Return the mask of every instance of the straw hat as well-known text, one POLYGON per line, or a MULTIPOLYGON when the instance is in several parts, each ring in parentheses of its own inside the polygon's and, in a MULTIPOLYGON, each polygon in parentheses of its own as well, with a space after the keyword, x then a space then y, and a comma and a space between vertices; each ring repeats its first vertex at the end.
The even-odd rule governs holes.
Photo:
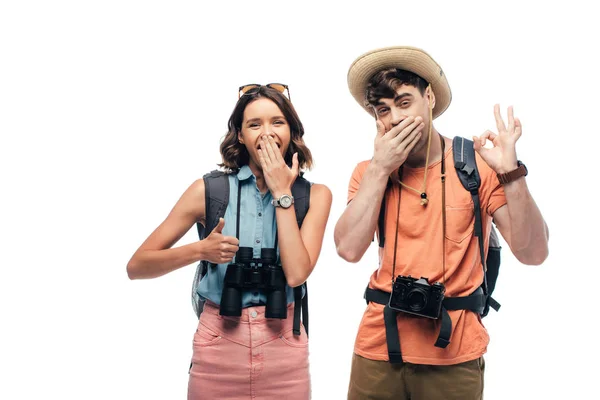
POLYGON ((436 98, 436 103, 432 114, 434 119, 443 113, 451 103, 451 91, 445 75, 441 67, 431 56, 421 49, 407 46, 393 46, 370 51, 358 57, 349 68, 347 79, 350 92, 359 104, 373 116, 373 110, 364 105, 367 85, 370 78, 379 71, 390 68, 398 68, 415 73, 430 83, 436 98))

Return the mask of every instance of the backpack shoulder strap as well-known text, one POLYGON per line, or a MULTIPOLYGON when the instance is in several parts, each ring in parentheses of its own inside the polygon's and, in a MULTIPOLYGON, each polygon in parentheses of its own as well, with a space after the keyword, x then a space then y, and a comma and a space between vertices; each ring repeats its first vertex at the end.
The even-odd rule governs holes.
POLYGON ((472 193, 478 191, 481 181, 477 166, 473 141, 458 136, 453 138, 453 153, 454 165, 462 184, 466 190, 472 193))
POLYGON ((484 243, 481 210, 481 205, 479 195, 479 188, 481 184, 481 180, 477 166, 473 141, 457 136, 453 140, 453 154, 454 166, 461 182, 465 189, 470 192, 474 205, 474 214, 475 218, 474 229, 474 235, 479 238, 480 255, 482 264, 484 271, 484 279, 483 286, 484 294, 488 296, 486 269, 487 271, 483 241, 484 243))
MULTIPOLYGON (((210 234, 218 222, 220 218, 224 216, 229 200, 229 181, 228 174, 222 171, 215 170, 203 176, 205 188, 205 219, 206 227, 199 222, 196 223, 200 241, 210 234)), ((196 269, 192 289, 192 302, 195 313, 199 317, 203 307, 203 303, 201 302, 196 290, 199 283, 203 276, 207 273, 208 263, 201 260, 196 269)))
POLYGON ((378 226, 377 224, 379 234, 378 235, 378 242, 380 248, 384 248, 385 244, 385 220, 386 202, 386 198, 392 186, 392 182, 391 179, 388 179, 384 192, 380 206, 380 209, 378 219, 378 226))
MULTIPOLYGON (((298 226, 301 227, 304 219, 310 207, 310 197, 311 185, 309 181, 299 175, 292 186, 292 195, 294 198, 294 205, 298 226)), ((300 317, 304 326, 308 338, 308 328, 309 324, 308 309, 308 291, 307 284, 305 281, 302 285, 294 288, 294 312, 293 331, 294 335, 300 335, 300 317), (302 290, 304 287, 304 297, 302 297, 302 290)))
POLYGON ((302 177, 298 176, 295 181, 291 188, 294 201, 294 205, 298 226, 301 227, 304 219, 307 213, 310 206, 310 193, 311 185, 309 181, 302 177))
POLYGON ((220 218, 224 217, 229 200, 229 181, 228 174, 222 171, 215 170, 203 176, 205 187, 205 212, 206 226, 203 228, 201 224, 197 224, 200 238, 203 239, 205 235, 209 235, 217 224, 220 218))

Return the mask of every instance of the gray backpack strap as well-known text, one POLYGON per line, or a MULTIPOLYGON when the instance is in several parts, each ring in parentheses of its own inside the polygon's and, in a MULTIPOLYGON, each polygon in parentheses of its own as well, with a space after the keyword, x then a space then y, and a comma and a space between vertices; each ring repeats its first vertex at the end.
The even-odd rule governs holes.
POLYGON ((492 224, 490 241, 488 247, 488 256, 486 260, 484 257, 484 244, 482 220, 482 213, 479 195, 479 191, 481 180, 476 162, 476 158, 473 141, 457 136, 453 140, 453 153, 454 165, 461 183, 466 190, 470 192, 474 205, 475 222, 474 223, 474 233, 478 238, 481 258, 484 271, 484 277, 482 288, 487 299, 486 306, 481 316, 486 316, 490 306, 497 311, 501 306, 496 300, 491 297, 499 273, 500 259, 500 250, 498 237, 492 224))
MULTIPOLYGON (((217 224, 220 218, 224 217, 229 199, 229 182, 228 175, 224 172, 216 170, 203 176, 205 188, 205 211, 206 227, 198 222, 197 227, 200 241, 210 234, 217 224)), ((197 292, 197 288, 200 281, 207 272, 210 263, 201 260, 196 269, 191 294, 193 308, 198 318, 203 310, 203 304, 197 292)))
POLYGON ((205 196, 206 218, 206 226, 204 232, 207 237, 217 224, 220 218, 224 217, 229 200, 229 193, 230 191, 228 174, 221 171, 212 171, 211 173, 207 174, 203 177, 205 184, 205 196))

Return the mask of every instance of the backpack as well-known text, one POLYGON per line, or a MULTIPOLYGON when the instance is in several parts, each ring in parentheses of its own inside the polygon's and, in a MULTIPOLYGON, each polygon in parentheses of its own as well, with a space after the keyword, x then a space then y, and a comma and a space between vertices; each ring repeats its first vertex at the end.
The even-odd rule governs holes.
MULTIPOLYGON (((228 205, 230 188, 229 181, 229 174, 222 171, 215 170, 203 176, 205 193, 206 226, 196 223, 200 241, 210 234, 216 226, 220 218, 224 217, 228 205)), ((294 205, 298 226, 301 227, 310 205, 310 182, 298 175, 291 189, 294 200, 294 205)), ((306 282, 302 285, 293 289, 295 298, 294 311, 294 334, 300 335, 300 312, 302 312, 302 321, 308 336, 308 292, 306 282), (303 286, 306 294, 302 298, 302 290, 303 286)), ((192 287, 191 295, 194 312, 199 319, 204 303, 197 293, 198 284, 209 268, 217 266, 203 259, 197 266, 192 287)))

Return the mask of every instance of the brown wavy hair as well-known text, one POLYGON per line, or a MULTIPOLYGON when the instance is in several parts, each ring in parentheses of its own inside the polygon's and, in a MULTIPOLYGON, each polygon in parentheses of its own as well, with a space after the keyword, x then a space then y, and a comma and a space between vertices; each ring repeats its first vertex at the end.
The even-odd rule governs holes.
POLYGON ((313 163, 312 156, 310 151, 303 140, 304 130, 303 126, 291 102, 281 93, 274 89, 262 85, 257 91, 241 96, 233 110, 228 123, 228 132, 225 136, 220 146, 220 150, 223 162, 219 166, 231 171, 237 171, 243 166, 249 164, 249 154, 246 148, 243 144, 239 143, 238 136, 241 132, 244 112, 247 105, 259 98, 266 98, 272 100, 280 109, 290 127, 290 143, 284 157, 286 164, 291 167, 293 154, 297 151, 298 155, 299 170, 311 169, 313 163))

